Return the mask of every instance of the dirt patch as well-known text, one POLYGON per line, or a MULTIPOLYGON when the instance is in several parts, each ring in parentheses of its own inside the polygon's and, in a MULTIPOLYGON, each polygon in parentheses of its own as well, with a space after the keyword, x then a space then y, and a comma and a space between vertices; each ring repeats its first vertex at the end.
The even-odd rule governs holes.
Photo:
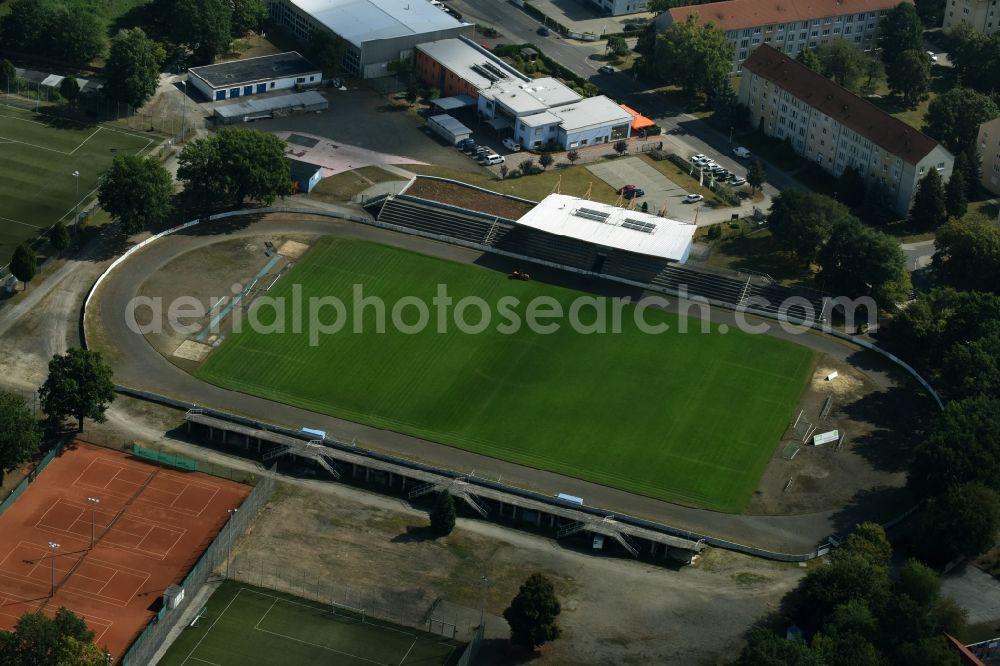
POLYGON ((302 483, 282 486, 275 499, 264 509, 251 532, 235 544, 233 570, 255 582, 304 587, 350 604, 364 605, 399 615, 429 615, 464 626, 476 625, 483 596, 482 576, 486 576, 487 647, 477 664, 510 663, 505 640, 509 630, 500 615, 528 573, 539 570, 552 578, 564 609, 560 620, 565 636, 542 650, 538 664, 697 664, 718 660, 738 646, 742 632, 761 614, 770 611, 803 574, 802 569, 709 549, 696 565, 675 571, 633 561, 601 558, 564 549, 553 541, 476 521, 460 520, 457 530, 447 538, 433 539, 425 533, 426 517, 398 501, 330 484, 302 483))
POLYGON ((308 236, 266 236, 262 235, 223 241, 195 249, 169 262, 142 284, 138 291, 139 296, 151 299, 152 307, 137 307, 135 313, 136 322, 151 329, 145 335, 154 348, 169 360, 185 370, 192 371, 225 336, 233 318, 232 312, 238 307, 242 316, 254 299, 266 293, 267 288, 293 265, 295 259, 306 251, 314 239, 308 236), (169 324, 170 304, 181 305, 182 300, 196 300, 204 314, 198 317, 177 318, 180 327, 169 324), (220 317, 217 331, 201 336, 205 327, 220 317), (280 249, 277 254, 267 252, 265 241, 280 249), (154 308, 158 308, 161 319, 159 327, 155 325, 154 308), (249 293, 241 295, 251 284, 255 285, 249 293))
POLYGON ((533 204, 523 202, 498 194, 494 194, 455 183, 418 177, 405 192, 405 194, 474 210, 515 220, 520 218, 533 208, 533 204))
POLYGON ((893 441, 905 440, 905 435, 897 431, 896 410, 878 406, 888 398, 865 375, 846 363, 825 355, 818 358, 800 405, 803 419, 814 426, 816 434, 836 430, 847 437, 839 450, 836 442, 818 446, 788 437, 779 443, 751 501, 746 513, 760 515, 784 515, 831 510, 842 507, 871 488, 895 488, 905 484, 905 472, 902 465, 886 465, 878 462, 879 457, 871 448, 878 444, 888 453, 893 441), (793 442, 801 447, 790 461, 784 457, 786 447, 793 442), (824 378, 837 371, 837 377, 829 382, 824 378), (820 418, 829 398, 828 414, 820 418))

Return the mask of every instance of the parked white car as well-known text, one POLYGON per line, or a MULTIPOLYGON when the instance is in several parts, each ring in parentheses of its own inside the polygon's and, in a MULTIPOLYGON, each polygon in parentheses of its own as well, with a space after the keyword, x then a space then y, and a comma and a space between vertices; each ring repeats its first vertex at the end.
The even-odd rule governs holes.
POLYGON ((693 193, 689 193, 684 199, 684 203, 694 203, 702 201, 704 199, 703 195, 693 193))
POLYGON ((505 162, 505 158, 500 155, 495 153, 491 153, 483 156, 479 162, 487 166, 491 166, 501 164, 505 162))
POLYGON ((512 152, 518 152, 521 150, 521 146, 512 139, 508 137, 502 140, 503 146, 512 152))
POLYGON ((750 151, 744 147, 740 146, 733 149, 733 153, 736 157, 745 159, 750 157, 751 155, 750 151))

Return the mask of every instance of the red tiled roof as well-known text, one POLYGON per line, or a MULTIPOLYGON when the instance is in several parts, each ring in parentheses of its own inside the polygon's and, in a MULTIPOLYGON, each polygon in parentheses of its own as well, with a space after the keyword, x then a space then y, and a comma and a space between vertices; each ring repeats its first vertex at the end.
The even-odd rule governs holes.
POLYGON ((878 108, 874 105, 770 46, 765 44, 753 51, 743 64, 743 68, 771 82, 894 155, 912 164, 916 164, 938 145, 936 141, 878 108))
POLYGON ((671 8, 669 12, 674 23, 683 22, 689 14, 697 13, 701 24, 711 22, 724 31, 736 30, 751 27, 810 20, 834 16, 890 9, 902 2, 912 3, 914 0, 727 0, 719 2, 671 8))

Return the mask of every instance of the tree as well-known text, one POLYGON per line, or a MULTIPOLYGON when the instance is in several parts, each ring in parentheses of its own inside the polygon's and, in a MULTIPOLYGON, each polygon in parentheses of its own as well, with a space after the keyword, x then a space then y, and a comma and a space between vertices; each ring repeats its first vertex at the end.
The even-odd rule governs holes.
POLYGON ((257 31, 269 15, 268 6, 261 0, 232 0, 231 35, 235 37, 241 37, 252 31, 257 31))
POLYGON ((110 99, 127 104, 135 108, 141 107, 155 94, 159 79, 159 74, 166 56, 163 47, 155 41, 147 37, 141 27, 119 31, 112 40, 107 61, 105 65, 105 81, 104 92, 110 99))
POLYGON ((864 80, 860 86, 860 92, 865 95, 870 95, 874 93, 877 88, 878 84, 885 76, 885 70, 882 61, 877 58, 868 56, 865 60, 863 72, 864 80))
POLYGON ((1000 399, 984 394, 978 394, 973 396, 949 401, 924 440, 916 446, 909 470, 908 485, 921 497, 942 495, 950 488, 965 482, 979 482, 1000 490, 1000 454, 995 446, 1000 439, 1000 421, 995 417, 1000 411, 1000 399))
POLYGON ((346 42, 338 36, 327 30, 315 30, 310 33, 308 48, 309 57, 316 66, 320 68, 326 78, 333 77, 340 71, 347 47, 346 42))
POLYGON ((168 3, 172 38, 176 43, 189 45, 200 62, 210 62, 217 56, 228 48, 231 38, 232 5, 226 0, 161 0, 168 3))
POLYGON ((917 13, 925 27, 931 29, 939 27, 942 25, 944 18, 944 13, 947 0, 916 0, 915 6, 917 13))
POLYGON ((574 149, 567 152, 566 155, 567 159, 572 163, 575 163, 580 157, 579 152, 575 149, 574 149))
POLYGON ((539 157, 538 161, 543 170, 552 164, 554 160, 550 152, 542 152, 539 157))
POLYGON ((46 31, 43 37, 43 43, 35 46, 44 48, 47 55, 72 63, 86 63, 102 54, 105 47, 105 25, 95 12, 85 5, 52 3, 46 10, 46 31))
POLYGON ((77 420, 78 432, 82 432, 85 417, 104 423, 106 410, 115 397, 112 369, 103 359, 99 352, 73 348, 63 355, 56 355, 49 361, 49 375, 39 392, 42 409, 52 419, 57 421, 71 416, 77 420))
POLYGON ((766 174, 764 164, 759 160, 754 160, 748 169, 746 178, 747 182, 751 187, 752 192, 755 192, 761 189, 766 179, 766 174))
POLYGON ((734 47, 723 32, 710 21, 703 26, 699 24, 697 13, 691 13, 683 23, 677 23, 656 37, 653 55, 652 69, 657 76, 666 82, 680 85, 687 94, 706 93, 715 88, 730 75, 734 47))
POLYGON ((941 565, 961 556, 971 557, 978 555, 994 545, 997 533, 1000 528, 1000 496, 993 490, 979 483, 965 483, 953 487, 941 496, 930 500, 915 526, 915 536, 914 543, 923 559, 933 564, 941 565))
POLYGON ((811 644, 812 651, 824 666, 883 666, 885 662, 883 657, 877 649, 869 640, 856 635, 848 634, 841 634, 834 637, 829 636, 824 633, 818 633, 813 636, 811 644))
POLYGON ((921 641, 906 643, 900 646, 895 655, 895 663, 910 666, 960 666, 962 662, 959 655, 944 637, 940 636, 924 637, 921 641))
POLYGON ((521 161, 518 166, 519 169, 523 175, 530 175, 535 166, 533 158, 528 158, 521 161))
POLYGON ((1000 92, 1000 41, 996 34, 988 36, 978 32, 967 23, 963 21, 953 28, 948 35, 950 46, 949 56, 963 84, 984 93, 1000 92))
POLYGON ((562 634, 556 620, 561 611, 561 605, 556 597, 554 587, 550 579, 539 573, 532 573, 521 586, 519 591, 503 614, 511 629, 511 643, 533 650, 547 642, 556 639, 562 634))
POLYGON ((866 62, 871 58, 852 42, 843 38, 836 38, 817 47, 814 52, 821 67, 818 71, 838 84, 853 91, 857 91, 862 78, 866 71, 866 62))
POLYGON ((888 12, 879 22, 879 29, 878 44, 885 62, 888 67, 898 55, 908 50, 922 50, 923 27, 915 9, 912 4, 901 3, 888 12))
POLYGON ((867 189, 867 185, 862 172, 853 166, 847 166, 838 178, 836 194, 838 199, 850 208, 855 208, 861 205, 864 201, 867 189))
POLYGON ((431 530, 439 535, 445 536, 451 533, 455 527, 456 519, 456 511, 453 497, 446 488, 438 493, 435 503, 429 515, 431 530))
POLYGON ((607 43, 607 48, 615 57, 625 57, 631 50, 623 36, 615 35, 608 38, 607 43))
POLYGON ((956 175, 960 176, 965 184, 965 192, 967 196, 975 194, 978 190, 980 180, 979 155, 973 151, 964 151, 956 154, 952 172, 953 177, 956 175))
POLYGON ((919 181, 913 204, 909 214, 909 221, 915 228, 928 230, 935 229, 947 219, 946 197, 941 177, 936 168, 930 167, 926 175, 919 181))
POLYGON ((891 92, 901 97, 906 105, 912 107, 927 95, 930 85, 930 59, 923 50, 911 49, 894 56, 886 66, 887 82, 891 92))
POLYGON ((5 92, 9 91, 15 84, 17 76, 16 73, 16 69, 10 60, 4 59, 0 61, 0 84, 4 87, 1 89, 5 92))
POLYGON ((38 664, 49 664, 61 666, 98 666, 108 663, 107 655, 92 642, 94 633, 87 628, 83 620, 62 606, 56 612, 55 617, 51 619, 42 612, 25 613, 18 619, 13 632, 0 631, 0 651, 5 666, 26 666, 38 664))
POLYGON ((33 279, 37 272, 37 258, 33 250, 28 246, 24 244, 20 244, 15 249, 9 267, 11 274, 26 285, 33 279))
POLYGON ((736 661, 736 666, 825 666, 821 658, 812 652, 804 641, 799 639, 788 640, 763 627, 756 626, 751 628, 747 635, 747 642, 736 661))
POLYGON ((61 96, 71 103, 79 97, 81 90, 76 78, 71 76, 65 76, 60 83, 59 90, 61 96))
MULTIPOLYGON (((983 215, 971 214, 959 219, 951 219, 938 230, 935 241, 936 252, 933 258, 933 265, 944 281, 960 290, 1000 291, 1000 231, 995 222, 983 215)), ((951 181, 960 180, 954 174, 951 181)))
POLYGON ((815 72, 822 73, 822 69, 823 65, 816 50, 808 48, 803 48, 796 57, 796 60, 815 72))
POLYGON ((0 43, 4 44, 6 48, 17 51, 28 52, 41 45, 47 37, 47 32, 49 17, 48 9, 41 0, 15 0, 8 5, 7 15, 0 19, 0 43))
POLYGON ((624 155, 628 149, 628 142, 623 139, 617 141, 613 144, 613 148, 618 154, 620 156, 624 155))
POLYGON ((504 163, 499 166, 499 173, 502 181, 506 178, 509 172, 509 167, 504 163))
POLYGON ((808 263, 815 261, 818 251, 826 242, 834 225, 840 221, 850 217, 850 212, 844 205, 829 197, 815 193, 792 189, 786 189, 773 199, 768 219, 769 227, 774 238, 780 247, 793 253, 801 262, 808 263))
POLYGON ((980 124, 1000 115, 1000 110, 992 98, 969 88, 959 86, 951 89, 931 101, 924 119, 923 130, 932 137, 938 140, 950 151, 955 154, 972 151, 975 155, 975 144, 980 124))
POLYGON ((947 214, 949 218, 960 218, 966 214, 968 206, 964 176, 953 172, 952 176, 949 180, 945 189, 945 202, 947 214))
POLYGON ((123 234, 127 236, 156 225, 163 221, 170 212, 173 187, 171 175, 156 158, 120 153, 114 157, 111 167, 101 178, 98 193, 98 199, 102 207, 114 218, 118 220, 123 234))
POLYGON ((25 399, 12 393, 0 392, 0 484, 6 472, 31 459, 37 452, 41 443, 41 429, 25 399))
POLYGON ((911 558, 906 561, 900 570, 896 588, 897 592, 906 595, 919 605, 926 608, 931 606, 938 598, 942 582, 936 572, 917 560, 911 558))
POLYGON ((49 242, 56 251, 61 255, 71 245, 71 239, 67 227, 62 221, 59 221, 49 229, 49 242))
POLYGON ((870 296, 882 307, 887 307, 906 298, 911 286, 904 255, 897 241, 891 237, 864 226, 854 217, 838 220, 832 228, 827 242, 818 253, 817 259, 822 268, 820 279, 826 288, 836 293, 851 297, 870 296))
POLYGON ((406 94, 406 99, 409 105, 411 106, 415 103, 418 98, 418 90, 415 81, 411 80, 407 87, 406 94))
POLYGON ((277 197, 291 194, 290 164, 285 156, 285 141, 271 134, 244 128, 227 128, 205 138, 197 140, 185 146, 178 159, 178 177, 207 203, 213 196, 228 195, 236 206, 241 206, 249 198, 268 205, 277 197))
POLYGON ((846 553, 856 554, 863 557, 868 561, 874 564, 887 567, 890 565, 892 554, 892 547, 881 525, 871 522, 864 522, 855 526, 835 556, 841 556, 846 553))

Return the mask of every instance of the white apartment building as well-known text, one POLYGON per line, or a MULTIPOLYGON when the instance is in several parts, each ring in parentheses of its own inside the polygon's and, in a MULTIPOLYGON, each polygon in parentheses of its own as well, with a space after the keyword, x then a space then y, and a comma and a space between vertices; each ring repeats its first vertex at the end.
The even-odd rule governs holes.
POLYGON ((740 102, 749 108, 751 122, 770 136, 789 141, 797 153, 815 162, 834 176, 838 176, 848 167, 855 167, 868 182, 878 182, 892 195, 895 209, 902 216, 908 212, 920 181, 930 169, 937 169, 945 182, 951 177, 954 157, 934 140, 767 44, 756 49, 744 63, 739 95, 740 102))
POLYGON ((1000 15, 998 15, 998 0, 947 0, 944 14, 943 31, 948 32, 960 23, 967 23, 975 30, 988 36, 1000 30, 1000 15))
POLYGON ((980 124, 977 140, 977 151, 981 161, 981 185, 992 193, 1000 196, 1000 117, 980 124))
POLYGON ((879 20, 901 1, 912 3, 912 0, 724 0, 726 1, 672 8, 658 17, 656 21, 658 30, 667 30, 672 24, 685 22, 690 14, 696 14, 701 25, 711 22, 725 33, 734 47, 733 72, 739 74, 743 62, 758 45, 767 44, 793 57, 806 48, 812 48, 837 38, 849 40, 865 51, 875 49, 879 20))

